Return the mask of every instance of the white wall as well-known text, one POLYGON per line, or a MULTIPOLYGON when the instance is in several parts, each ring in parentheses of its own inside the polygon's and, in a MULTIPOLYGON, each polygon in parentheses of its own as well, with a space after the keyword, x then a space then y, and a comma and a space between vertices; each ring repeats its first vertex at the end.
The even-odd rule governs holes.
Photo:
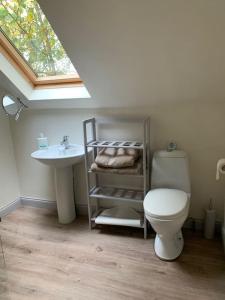
MULTIPOLYGON (((31 110, 24 113, 18 123, 11 122, 21 190, 22 195, 50 199, 55 199, 52 170, 32 160, 29 155, 36 147, 36 138, 41 131, 49 137, 50 144, 58 143, 63 135, 68 134, 73 142, 82 143, 82 120, 93 115, 118 113, 137 114, 149 114, 152 118, 152 150, 164 148, 171 139, 177 141, 179 148, 187 152, 190 158, 192 189, 191 217, 201 218, 210 196, 215 199, 219 219, 222 219, 225 190, 224 179, 215 182, 215 170, 217 160, 225 155, 225 124, 224 120, 225 104, 225 37, 224 33, 225 23, 224 13, 225 9, 225 0, 169 0, 115 0, 111 1, 99 0, 92 1, 88 0, 54 0, 54 6, 52 0, 39 0, 45 12, 92 96, 90 100, 79 99, 75 101, 69 100, 32 102, 32 107, 59 107, 63 110, 31 110), (77 109, 64 109, 77 106, 77 109)), ((76 171, 80 173, 77 184, 78 188, 77 202, 82 204, 86 202, 83 169, 82 163, 76 171)))
MULTIPOLYGON (((184 150, 188 153, 190 160, 192 191, 191 216, 197 218, 202 218, 204 208, 207 204, 211 196, 216 200, 216 207, 218 215, 218 219, 222 219, 223 213, 223 206, 225 195, 225 177, 216 183, 215 177, 217 160, 224 156, 225 142, 224 135, 225 129, 224 114, 225 108, 225 104, 218 104, 192 105, 188 104, 176 105, 155 105, 133 109, 129 108, 96 110, 91 109, 85 110, 37 110, 25 112, 18 123, 12 123, 12 127, 19 173, 21 192, 22 196, 38 197, 53 200, 55 199, 53 180, 53 173, 49 168, 35 161, 30 158, 30 153, 36 149, 36 138, 40 132, 44 132, 49 138, 50 144, 58 143, 63 135, 69 134, 71 142, 79 143, 83 143, 82 126, 82 120, 93 116, 117 114, 147 114, 151 116, 151 143, 152 151, 158 149, 164 149, 170 140, 175 140, 179 148, 184 150)), ((76 169, 77 177, 77 193, 76 202, 82 204, 86 203, 84 172, 84 165, 80 164, 76 169)), ((131 132, 128 129, 124 137, 131 136, 131 132)), ((120 136, 122 132, 117 132, 120 136)))
MULTIPOLYGON (((8 118, 3 111, 2 106, 0 109, 0 168, 0 209, 9 204, 15 200, 20 196, 18 178, 17 170, 16 166, 16 162, 14 154, 13 144, 11 136, 10 125, 8 118)), ((0 99, 3 95, 3 93, 0 89, 0 99)))

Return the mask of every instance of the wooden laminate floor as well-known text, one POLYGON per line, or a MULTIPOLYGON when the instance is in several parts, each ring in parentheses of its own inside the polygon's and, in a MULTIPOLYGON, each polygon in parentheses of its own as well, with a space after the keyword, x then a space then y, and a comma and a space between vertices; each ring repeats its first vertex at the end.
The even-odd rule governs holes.
POLYGON ((103 229, 88 230, 87 220, 83 218, 78 219, 74 224, 65 226, 58 224, 55 212, 42 209, 25 207, 17 210, 3 219, 0 225, 0 300, 36 299, 47 300, 104 300, 171 299, 192 299, 216 300, 225 299, 225 261, 220 240, 207 241, 198 234, 191 232, 185 232, 185 247, 182 255, 176 262, 167 262, 161 261, 154 255, 153 244, 153 236, 147 240, 143 240, 143 231, 137 230, 105 227, 103 229))

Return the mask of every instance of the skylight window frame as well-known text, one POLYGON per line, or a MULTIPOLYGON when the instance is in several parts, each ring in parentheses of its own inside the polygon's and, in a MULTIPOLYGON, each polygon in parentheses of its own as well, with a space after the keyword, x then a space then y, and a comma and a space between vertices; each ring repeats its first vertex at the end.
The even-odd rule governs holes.
POLYGON ((0 33, 0 52, 17 68, 26 80, 35 88, 43 88, 59 86, 58 87, 66 86, 70 85, 83 86, 83 83, 80 77, 71 74, 67 75, 59 75, 42 77, 38 77, 16 48, 9 40, 1 30, 0 33))

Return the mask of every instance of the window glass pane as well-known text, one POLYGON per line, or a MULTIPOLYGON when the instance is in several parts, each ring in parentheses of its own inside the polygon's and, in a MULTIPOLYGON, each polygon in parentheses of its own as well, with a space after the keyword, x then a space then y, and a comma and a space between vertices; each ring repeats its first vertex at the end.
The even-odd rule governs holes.
POLYGON ((60 75, 66 75, 70 74, 79 77, 75 69, 45 16, 36 0, 0 0, 0 29, 28 64, 38 77, 42 77, 60 75))

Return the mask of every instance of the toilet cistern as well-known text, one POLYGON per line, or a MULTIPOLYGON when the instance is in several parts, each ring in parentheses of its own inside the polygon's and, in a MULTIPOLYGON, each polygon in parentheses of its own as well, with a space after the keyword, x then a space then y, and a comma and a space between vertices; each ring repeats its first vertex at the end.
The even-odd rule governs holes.
POLYGON ((65 147, 65 149, 69 149, 70 145, 69 144, 69 136, 65 135, 64 137, 63 135, 63 139, 60 144, 61 145, 65 147))

